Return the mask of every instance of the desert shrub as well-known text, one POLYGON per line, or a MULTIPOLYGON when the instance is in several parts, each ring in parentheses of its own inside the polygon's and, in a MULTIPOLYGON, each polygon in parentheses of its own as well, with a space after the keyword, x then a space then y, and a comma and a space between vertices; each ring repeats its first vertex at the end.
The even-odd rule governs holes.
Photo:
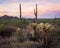
POLYGON ((1 48, 40 48, 40 44, 37 42, 30 41, 26 41, 22 43, 17 43, 15 42, 16 43, 9 42, 11 43, 6 43, 1 46, 1 48))
POLYGON ((40 48, 40 44, 37 42, 30 41, 26 41, 19 47, 24 48, 40 48))
POLYGON ((23 42, 27 40, 28 39, 27 34, 24 30, 20 30, 22 31, 18 32, 17 37, 18 37, 18 41, 21 42, 23 42))
POLYGON ((60 40, 59 42, 60 38, 58 34, 60 32, 56 31, 54 32, 50 32, 46 33, 46 47, 49 48, 57 48, 57 45, 59 45, 60 40))
POLYGON ((3 37, 9 37, 13 34, 12 33, 16 31, 16 28, 10 25, 4 25, 6 26, 2 26, 0 29, 0 36, 3 37))

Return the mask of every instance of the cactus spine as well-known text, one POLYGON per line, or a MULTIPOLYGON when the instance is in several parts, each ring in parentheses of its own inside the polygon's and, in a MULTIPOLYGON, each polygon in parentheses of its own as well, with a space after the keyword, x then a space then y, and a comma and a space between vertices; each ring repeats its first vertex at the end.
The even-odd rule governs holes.
POLYGON ((36 23, 37 21, 37 5, 36 3, 36 8, 34 9, 35 21, 36 23))
POLYGON ((21 4, 19 4, 20 16, 20 20, 21 18, 21 14, 22 16, 21 11, 21 4))

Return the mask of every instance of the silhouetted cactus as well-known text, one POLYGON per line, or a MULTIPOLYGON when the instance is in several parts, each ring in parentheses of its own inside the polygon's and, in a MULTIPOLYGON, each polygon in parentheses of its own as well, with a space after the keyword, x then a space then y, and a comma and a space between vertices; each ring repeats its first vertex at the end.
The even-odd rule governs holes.
POLYGON ((37 5, 36 3, 36 8, 34 10, 34 14, 36 18, 35 17, 35 22, 37 22, 37 5))
POLYGON ((21 4, 19 4, 20 14, 20 20, 21 18, 21 4))

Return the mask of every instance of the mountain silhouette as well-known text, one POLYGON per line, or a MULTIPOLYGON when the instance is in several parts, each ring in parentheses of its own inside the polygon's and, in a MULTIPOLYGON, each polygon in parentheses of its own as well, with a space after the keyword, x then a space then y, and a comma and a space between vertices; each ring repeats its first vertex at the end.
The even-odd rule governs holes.
POLYGON ((10 16, 6 15, 3 15, 5 16, 1 16, 0 19, 1 21, 1 19, 6 20, 11 19, 9 20, 14 19, 20 19, 17 17, 10 16))

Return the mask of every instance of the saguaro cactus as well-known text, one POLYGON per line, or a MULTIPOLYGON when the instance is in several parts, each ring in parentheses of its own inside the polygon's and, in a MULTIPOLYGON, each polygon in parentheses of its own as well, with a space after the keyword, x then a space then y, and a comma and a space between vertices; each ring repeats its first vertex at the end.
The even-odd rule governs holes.
POLYGON ((20 16, 20 20, 21 18, 21 4, 19 4, 20 16))
POLYGON ((36 8, 34 10, 34 14, 36 18, 35 17, 35 22, 37 22, 37 5, 36 3, 36 8))

